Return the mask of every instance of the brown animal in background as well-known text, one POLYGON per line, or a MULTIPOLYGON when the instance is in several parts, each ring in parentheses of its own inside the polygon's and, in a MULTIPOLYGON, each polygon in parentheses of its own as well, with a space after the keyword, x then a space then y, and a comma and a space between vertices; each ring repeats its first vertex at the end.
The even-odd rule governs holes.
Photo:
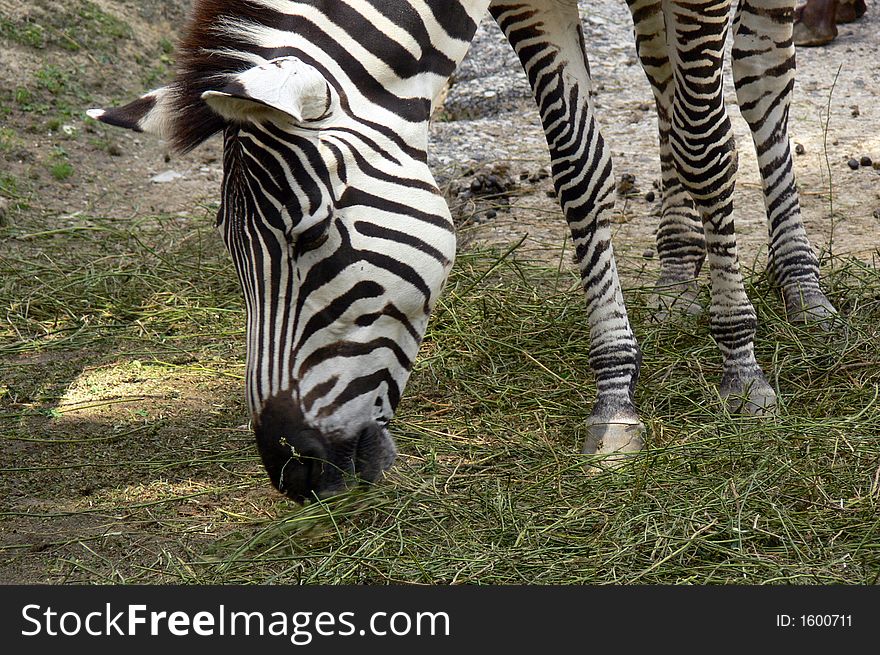
POLYGON ((856 21, 866 13, 866 0, 807 0, 806 4, 797 7, 795 12, 794 39, 795 44, 799 46, 817 46, 824 45, 834 40, 838 34, 837 25, 856 21))

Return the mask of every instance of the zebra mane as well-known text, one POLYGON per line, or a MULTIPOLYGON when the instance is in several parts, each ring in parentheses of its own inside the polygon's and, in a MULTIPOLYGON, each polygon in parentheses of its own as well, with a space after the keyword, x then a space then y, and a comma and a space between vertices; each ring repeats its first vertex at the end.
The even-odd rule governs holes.
POLYGON ((246 22, 260 23, 261 13, 265 21, 265 7, 248 0, 196 0, 187 25, 178 46, 176 76, 170 87, 173 112, 170 134, 171 145, 179 152, 187 152, 198 146, 211 136, 223 130, 225 123, 224 119, 212 110, 202 98, 204 92, 224 87, 233 76, 265 61, 256 51, 257 47, 236 36, 234 25, 246 22))

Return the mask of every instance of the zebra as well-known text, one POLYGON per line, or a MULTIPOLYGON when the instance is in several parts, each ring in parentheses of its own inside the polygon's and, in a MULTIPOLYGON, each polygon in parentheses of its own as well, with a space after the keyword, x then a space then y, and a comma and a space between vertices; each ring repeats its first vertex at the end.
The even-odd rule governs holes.
MULTIPOLYGON (((246 395, 258 449, 270 480, 278 490, 298 501, 334 495, 356 484, 377 481, 395 460, 396 448, 388 428, 406 384, 430 315, 455 260, 456 239, 451 215, 426 162, 432 101, 461 62, 487 10, 500 26, 527 72, 549 145, 555 189, 573 238, 587 305, 590 364, 596 378, 596 394, 582 451, 620 459, 644 447, 644 427, 633 400, 642 358, 624 302, 611 241, 610 223, 615 185, 610 153, 596 122, 583 32, 576 0, 196 0, 179 46, 174 81, 122 107, 91 110, 88 115, 107 124, 160 135, 178 152, 188 152, 216 133, 224 135, 223 177, 217 225, 238 273, 247 311, 246 395)), ((659 115, 664 205, 659 241, 662 272, 658 285, 690 290, 705 256, 711 268, 711 329, 725 362, 720 392, 739 410, 758 413, 772 410, 776 397, 754 357, 755 314, 745 293, 737 259, 731 203, 736 167, 735 147, 721 95, 721 68, 731 0, 630 0, 640 58, 654 89, 659 115)), ((741 108, 751 114, 765 179, 774 267, 795 319, 824 318, 835 311, 818 287, 818 271, 798 214, 785 129, 794 67, 791 40, 793 0, 741 0, 735 24, 734 65, 741 108)))

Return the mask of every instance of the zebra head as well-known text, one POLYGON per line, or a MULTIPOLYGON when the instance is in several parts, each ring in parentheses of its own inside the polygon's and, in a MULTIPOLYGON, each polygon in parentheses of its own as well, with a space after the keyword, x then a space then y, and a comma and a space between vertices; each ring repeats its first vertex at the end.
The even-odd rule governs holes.
POLYGON ((247 305, 247 364, 246 393, 260 455, 274 486, 296 500, 339 493, 354 481, 376 481, 393 462, 397 450, 387 429, 408 378, 432 308, 453 262, 456 242, 449 212, 425 163, 419 125, 394 125, 348 96, 327 72, 292 55, 254 62, 246 71, 212 76, 179 74, 175 82, 120 108, 91 111, 89 116, 109 124, 160 134, 181 152, 196 146, 213 133, 224 133, 224 176, 217 225, 235 265, 247 305))

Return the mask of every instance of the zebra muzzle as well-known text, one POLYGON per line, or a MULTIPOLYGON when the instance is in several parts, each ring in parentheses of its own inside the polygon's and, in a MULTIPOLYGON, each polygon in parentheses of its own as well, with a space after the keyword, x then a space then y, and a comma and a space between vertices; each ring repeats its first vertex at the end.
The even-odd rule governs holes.
POLYGON ((331 437, 308 425, 294 403, 289 399, 274 398, 265 404, 255 425, 255 436, 262 461, 272 483, 278 490, 297 502, 336 495, 358 485, 377 481, 393 462, 396 455, 395 444, 384 428, 372 421, 350 435, 335 434, 331 437))

